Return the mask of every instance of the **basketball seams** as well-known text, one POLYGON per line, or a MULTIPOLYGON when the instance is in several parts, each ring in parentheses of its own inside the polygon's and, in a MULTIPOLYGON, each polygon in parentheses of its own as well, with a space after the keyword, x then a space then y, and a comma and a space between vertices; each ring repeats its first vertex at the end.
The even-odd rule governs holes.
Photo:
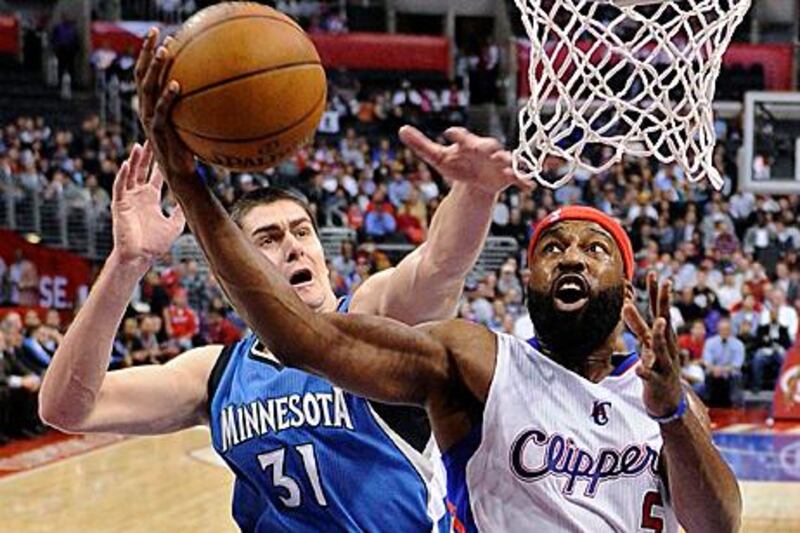
POLYGON ((323 91, 320 97, 310 109, 310 110, 294 122, 277 130, 265 134, 252 137, 240 138, 220 137, 216 137, 192 131, 174 124, 175 129, 203 140, 224 144, 232 144, 262 141, 275 136, 280 135, 296 127, 301 124, 311 116, 319 109, 320 105, 325 103, 326 99, 326 91, 323 91))
POLYGON ((288 69, 305 66, 322 66, 319 62, 313 61, 303 61, 299 62, 287 63, 263 68, 220 80, 211 84, 201 87, 180 95, 180 100, 184 101, 189 98, 210 90, 226 85, 226 84, 242 80, 250 77, 255 76, 273 71, 288 69))
POLYGON ((292 28, 302 35, 305 39, 310 40, 304 31, 292 21, 277 16, 265 14, 243 14, 216 21, 200 29, 203 31, 193 31, 191 36, 181 41, 180 34, 188 30, 188 27, 181 30, 175 37, 175 41, 179 46, 172 55, 171 59, 170 69, 163 74, 161 81, 163 82, 168 78, 172 70, 174 64, 181 52, 185 50, 190 44, 210 30, 222 26, 227 23, 247 19, 266 19, 282 23, 292 28))

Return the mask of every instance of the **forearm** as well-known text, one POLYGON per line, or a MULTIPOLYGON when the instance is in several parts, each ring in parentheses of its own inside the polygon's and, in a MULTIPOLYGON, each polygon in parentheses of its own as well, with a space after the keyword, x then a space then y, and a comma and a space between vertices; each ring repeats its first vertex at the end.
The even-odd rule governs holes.
POLYGON ((114 338, 134 288, 150 266, 145 263, 123 265, 112 251, 87 300, 67 332, 53 357, 43 382, 40 394, 40 410, 44 420, 57 425, 72 425, 86 418, 94 407, 109 364, 114 338))
POLYGON ((475 264, 487 237, 496 196, 457 182, 437 210, 431 222, 426 241, 400 263, 387 281, 387 288, 380 292, 379 314, 397 319, 410 324, 446 319, 454 316, 465 278, 475 264))
POLYGON ((423 403, 428 382, 443 374, 435 372, 446 364, 446 354, 443 347, 424 333, 389 320, 373 317, 315 313, 300 299, 281 273, 254 246, 205 187, 183 180, 174 191, 186 214, 187 220, 205 254, 211 268, 232 304, 267 347, 287 365, 322 375, 334 383, 355 393, 381 400, 408 403, 423 403))
POLYGON ((668 473, 669 487, 677 517, 685 530, 701 532, 705 531, 712 532, 739 531, 742 505, 740 491, 734 475, 713 444, 710 434, 695 413, 690 410, 686 415, 677 421, 661 426, 668 473))

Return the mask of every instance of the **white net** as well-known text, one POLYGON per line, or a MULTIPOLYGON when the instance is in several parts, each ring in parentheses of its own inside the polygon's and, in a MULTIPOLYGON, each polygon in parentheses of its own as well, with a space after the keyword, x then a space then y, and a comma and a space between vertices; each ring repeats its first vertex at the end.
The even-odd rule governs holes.
POLYGON ((514 152, 514 169, 521 176, 535 179, 547 187, 556 188, 566 183, 578 171, 603 172, 626 156, 653 157, 664 163, 678 163, 692 183, 708 178, 717 190, 722 186, 722 179, 712 163, 716 138, 713 123, 712 101, 722 58, 734 31, 750 7, 750 0, 515 0, 531 43, 529 77, 531 96, 519 115, 520 145, 514 152), (553 178, 543 171, 550 156, 566 161, 566 173, 553 178))

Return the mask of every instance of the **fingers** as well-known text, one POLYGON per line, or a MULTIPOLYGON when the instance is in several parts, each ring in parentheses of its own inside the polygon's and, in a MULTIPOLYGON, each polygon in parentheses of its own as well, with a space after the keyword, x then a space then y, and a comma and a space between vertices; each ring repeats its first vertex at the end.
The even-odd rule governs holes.
POLYGON ((135 142, 128 160, 128 171, 126 175, 125 186, 125 190, 131 190, 135 188, 137 181, 137 172, 140 160, 142 159, 142 146, 135 142))
POLYGON ((157 164, 153 165, 152 174, 150 181, 150 185, 154 188, 159 192, 161 192, 164 180, 162 172, 159 166, 157 164))
POLYGON ((651 331, 644 319, 633 304, 626 304, 623 308, 623 318, 626 324, 631 331, 639 340, 643 344, 649 346, 652 340, 651 335, 651 331))
POLYGON ((654 320, 659 316, 658 301, 658 296, 657 275, 655 271, 649 271, 646 278, 646 286, 648 293, 651 319, 654 320))
POLYGON ((155 27, 151 27, 148 32, 136 62, 134 73, 139 99, 142 102, 141 86, 147 72, 151 63, 154 52, 155 46, 158 40, 159 30, 155 27))
POLYGON ((503 169, 503 173, 505 178, 515 186, 520 189, 524 191, 530 191, 534 190, 535 186, 533 180, 529 179, 520 178, 512 169, 503 169))
POLYGON ((670 299, 672 282, 670 280, 666 280, 659 288, 659 316, 665 319, 669 324, 670 314, 670 299))
POLYGON ((653 339, 652 343, 656 361, 660 369, 665 371, 671 367, 673 363, 667 343, 666 334, 667 323, 663 318, 659 317, 654 324, 653 333, 653 339))
POLYGON ((649 366, 645 365, 644 359, 642 359, 642 364, 636 367, 635 371, 638 376, 644 381, 648 381, 652 379, 654 375, 654 373, 649 366))
POLYGON ((512 165, 512 155, 510 151, 504 150, 499 150, 490 156, 490 160, 495 163, 501 164, 510 168, 512 165))
POLYGON ((130 168, 129 161, 125 161, 120 168, 114 181, 112 193, 114 201, 120 201, 125 195, 126 185, 130 168))
POLYGON ((167 133, 169 126, 169 119, 172 108, 180 91, 180 87, 177 81, 171 80, 167 85, 157 102, 155 106, 152 126, 154 131, 162 134, 167 133))
POLYGON ((146 122, 150 120, 153 114, 161 92, 160 82, 169 58, 169 53, 166 47, 162 45, 157 50, 141 83, 140 83, 142 94, 140 105, 143 120, 146 122))
POLYGON ((446 130, 443 135, 449 142, 456 143, 462 143, 467 142, 471 137, 476 137, 466 129, 462 127, 451 127, 446 130))
POLYGON ((149 142, 147 140, 141 150, 141 156, 138 162, 135 173, 136 181, 136 185, 143 185, 147 183, 148 179, 150 166, 153 158, 152 148, 149 142))
POLYGON ((445 152, 445 147, 431 140, 416 128, 409 126, 403 126, 399 131, 399 135, 402 142, 424 161, 433 166, 437 166, 441 160, 445 152))

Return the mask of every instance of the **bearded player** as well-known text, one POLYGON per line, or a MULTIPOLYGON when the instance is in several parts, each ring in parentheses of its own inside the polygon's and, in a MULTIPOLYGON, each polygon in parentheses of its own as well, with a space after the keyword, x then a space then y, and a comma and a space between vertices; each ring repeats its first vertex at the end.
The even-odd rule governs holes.
MULTIPOLYGON (((470 530, 676 531, 678 523, 690 531, 736 531, 741 522, 741 496, 734 476, 713 445, 706 417, 680 381, 679 355, 669 317, 670 282, 658 287, 652 272, 647 281, 654 324, 649 327, 634 309, 632 244, 618 222, 593 208, 569 207, 555 211, 537 226, 530 245, 529 313, 540 338, 527 342, 463 321, 447 321, 414 328, 378 317, 311 312, 295 294, 280 271, 244 237, 214 196, 197 180, 168 117, 181 88, 174 80, 154 91, 158 99, 144 121, 167 179, 209 261, 234 305, 281 364, 315 373, 359 395, 384 402, 425 406, 448 472, 448 499, 457 527, 470 530), (615 345, 625 323, 640 338, 642 353, 615 357, 615 345)), ((354 473, 352 483, 363 481, 354 473)))

